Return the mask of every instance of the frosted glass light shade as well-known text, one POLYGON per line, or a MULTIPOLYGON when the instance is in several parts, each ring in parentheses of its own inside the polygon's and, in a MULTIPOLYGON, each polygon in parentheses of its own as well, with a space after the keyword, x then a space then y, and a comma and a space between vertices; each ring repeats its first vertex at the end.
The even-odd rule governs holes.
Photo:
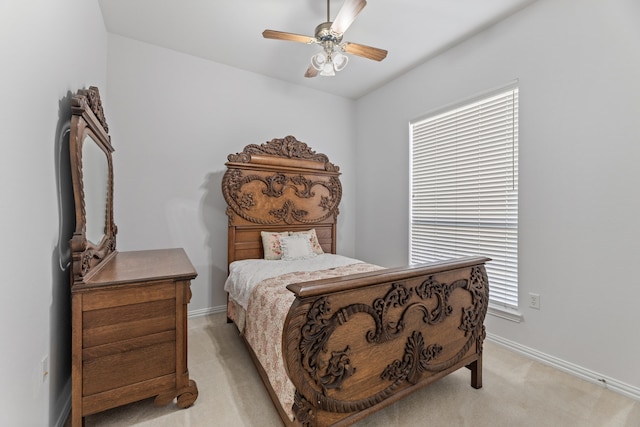
POLYGON ((321 76, 335 76, 335 73, 334 68, 332 62, 329 61, 325 63, 323 68, 321 72, 320 73, 321 76))
POLYGON ((319 52, 311 57, 311 64, 315 69, 322 72, 327 62, 327 60, 326 56, 323 52, 319 52))
POLYGON ((332 59, 333 65, 335 69, 335 71, 340 71, 345 68, 348 62, 348 57, 338 52, 337 52, 333 55, 332 59))

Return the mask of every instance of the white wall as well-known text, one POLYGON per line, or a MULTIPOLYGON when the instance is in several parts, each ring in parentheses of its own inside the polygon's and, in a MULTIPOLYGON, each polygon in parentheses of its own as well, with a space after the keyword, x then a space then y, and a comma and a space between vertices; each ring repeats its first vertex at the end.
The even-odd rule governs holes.
POLYGON ((73 202, 69 197, 68 141, 60 142, 58 137, 70 116, 70 93, 92 84, 106 90, 107 35, 97 1, 75 0, 2 0, 0 4, 0 140, 3 144, 0 159, 0 229, 3 284, 0 312, 0 334, 3 343, 0 355, 0 377, 2 381, 2 396, 0 400, 0 425, 38 426, 61 425, 70 405, 70 287, 68 271, 59 266, 67 261, 65 255, 73 228, 73 202), (43 378, 41 361, 47 355, 49 360, 49 375, 43 378), (57 193, 60 188, 66 195, 59 199, 57 193))
POLYGON ((409 121, 439 107, 519 79, 520 94, 519 283, 522 324, 488 316, 488 332, 637 388, 640 384, 638 325, 640 292, 637 275, 637 245, 640 240, 640 200, 638 196, 640 145, 639 141, 640 93, 640 3, 635 0, 540 0, 519 13, 433 59, 357 102, 358 161, 356 256, 385 265, 406 264, 408 257, 409 121), (528 309, 526 296, 530 292, 541 293, 541 310, 528 309), (381 189, 391 190, 381 199, 381 189))
POLYGON ((109 35, 108 75, 110 104, 105 113, 110 122, 114 151, 115 201, 115 221, 118 226, 118 247, 120 251, 169 247, 184 247, 199 274, 192 284, 193 295, 189 309, 191 314, 224 307, 226 296, 223 290, 227 269, 227 225, 226 206, 221 191, 221 181, 228 154, 239 152, 248 144, 258 144, 291 135, 308 144, 316 151, 327 154, 332 161, 343 168, 343 201, 340 208, 338 251, 351 256, 354 251, 355 216, 354 145, 354 102, 184 54, 114 35, 109 35))

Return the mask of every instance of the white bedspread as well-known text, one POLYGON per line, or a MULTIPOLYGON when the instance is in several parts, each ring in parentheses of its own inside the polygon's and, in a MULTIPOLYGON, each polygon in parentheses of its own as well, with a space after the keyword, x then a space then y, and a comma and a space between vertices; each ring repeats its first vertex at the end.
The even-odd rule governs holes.
POLYGON ((263 280, 294 272, 305 272, 318 270, 322 270, 345 266, 364 262, 354 259, 339 255, 329 254, 324 254, 308 259, 289 261, 256 259, 235 261, 229 265, 229 275, 225 283, 224 290, 238 303, 246 310, 248 305, 249 298, 254 287, 263 280))

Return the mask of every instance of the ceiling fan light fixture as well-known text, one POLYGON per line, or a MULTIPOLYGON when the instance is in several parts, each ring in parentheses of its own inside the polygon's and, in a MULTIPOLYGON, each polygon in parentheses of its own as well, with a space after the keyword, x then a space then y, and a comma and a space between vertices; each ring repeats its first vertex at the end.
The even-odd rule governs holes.
POLYGON ((310 64, 303 77, 328 76, 333 76, 345 68, 348 62, 348 57, 342 53, 351 54, 377 61, 381 61, 387 57, 387 51, 382 49, 350 42, 342 42, 344 33, 367 4, 367 0, 345 0, 334 20, 331 22, 330 5, 330 0, 327 0, 327 19, 316 27, 314 37, 291 33, 265 29, 262 34, 263 38, 298 42, 308 44, 319 44, 324 51, 314 54, 311 58, 310 64))

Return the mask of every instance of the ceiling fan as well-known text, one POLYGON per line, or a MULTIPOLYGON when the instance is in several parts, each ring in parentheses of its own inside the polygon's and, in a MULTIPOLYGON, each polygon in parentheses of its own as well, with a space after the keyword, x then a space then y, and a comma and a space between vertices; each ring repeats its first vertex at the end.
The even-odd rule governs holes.
POLYGON ((304 77, 327 76, 334 76, 336 71, 341 71, 347 65, 348 57, 342 52, 378 61, 382 61, 387 55, 386 50, 355 43, 341 41, 344 33, 367 4, 366 0, 346 0, 336 16, 335 20, 331 23, 330 18, 329 0, 327 0, 327 21, 318 25, 315 30, 315 37, 266 29, 262 34, 264 38, 298 42, 309 44, 320 44, 324 50, 312 56, 310 65, 305 73, 304 77))

